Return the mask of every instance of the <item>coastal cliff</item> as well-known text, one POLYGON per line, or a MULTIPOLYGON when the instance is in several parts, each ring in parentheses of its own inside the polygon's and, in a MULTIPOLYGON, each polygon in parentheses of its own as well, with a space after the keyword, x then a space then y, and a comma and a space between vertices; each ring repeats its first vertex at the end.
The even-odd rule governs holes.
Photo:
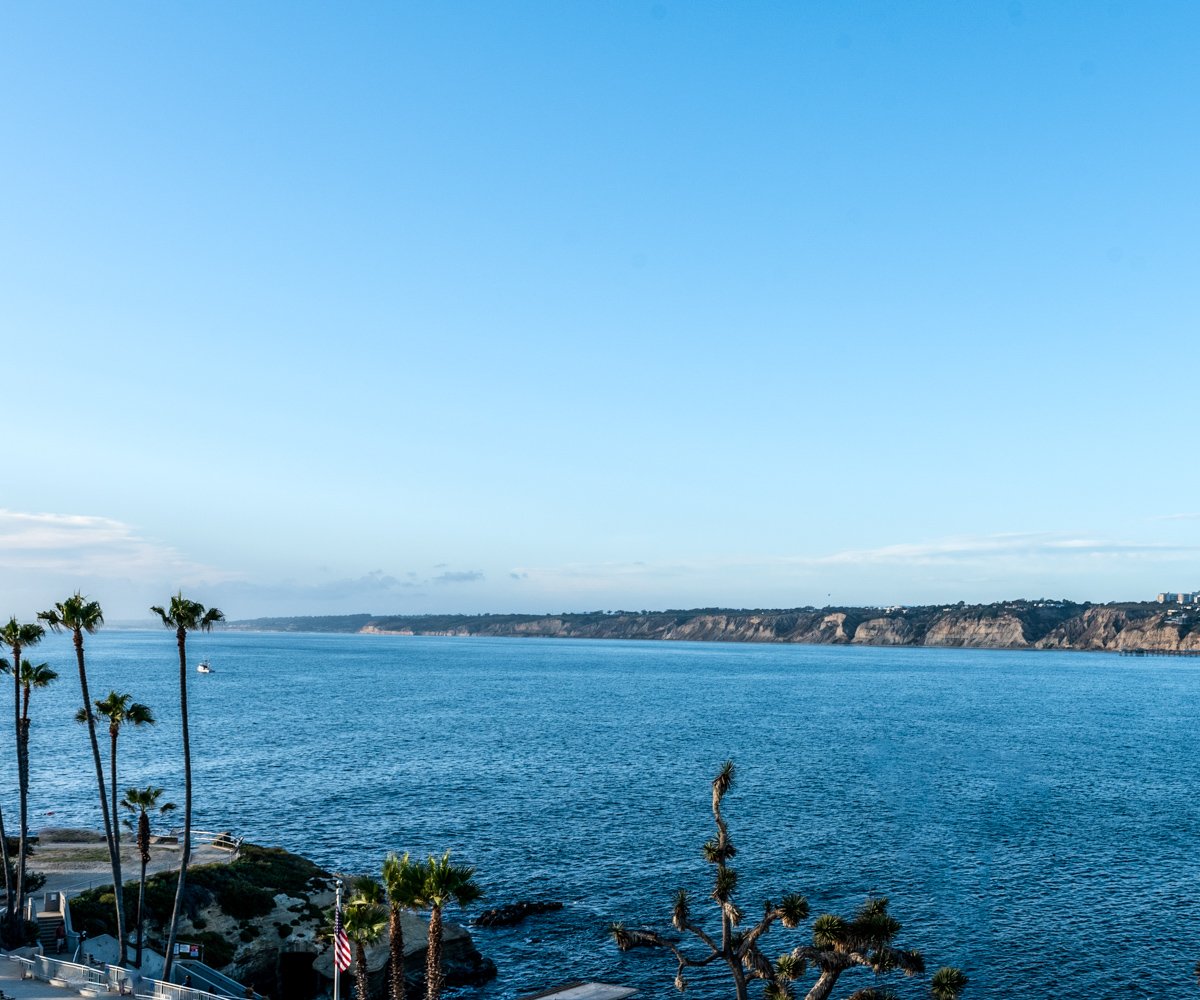
POLYGON ((881 608, 801 608, 785 610, 696 609, 686 611, 561 613, 557 615, 503 615, 339 616, 260 619, 229 623, 232 630, 332 632, 408 636, 418 635, 753 642, 885 646, 922 646, 1200 654, 1200 608, 1144 603, 1096 605, 1043 599, 1038 601, 1018 600, 985 605, 920 606, 881 608))

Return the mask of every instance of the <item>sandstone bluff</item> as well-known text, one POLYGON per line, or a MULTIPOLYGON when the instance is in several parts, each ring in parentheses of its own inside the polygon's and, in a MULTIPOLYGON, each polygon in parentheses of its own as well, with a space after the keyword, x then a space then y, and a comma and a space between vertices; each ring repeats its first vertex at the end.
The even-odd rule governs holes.
POLYGON ((557 615, 459 615, 383 616, 359 615, 260 619, 230 623, 227 627, 237 630, 423 635, 710 641, 1077 650, 1159 653, 1200 653, 1200 609, 1148 603, 1094 605, 1052 600, 1016 600, 985 605, 922 606, 883 608, 834 607, 781 610, 698 609, 685 611, 564 613, 557 615))

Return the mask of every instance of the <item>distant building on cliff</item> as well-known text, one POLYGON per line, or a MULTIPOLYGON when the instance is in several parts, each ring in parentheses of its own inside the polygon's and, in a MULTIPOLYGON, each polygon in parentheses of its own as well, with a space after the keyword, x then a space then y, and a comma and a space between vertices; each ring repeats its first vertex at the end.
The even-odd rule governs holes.
POLYGON ((1161 604, 1176 603, 1183 605, 1200 603, 1200 592, 1165 592, 1157 594, 1156 602, 1161 604))

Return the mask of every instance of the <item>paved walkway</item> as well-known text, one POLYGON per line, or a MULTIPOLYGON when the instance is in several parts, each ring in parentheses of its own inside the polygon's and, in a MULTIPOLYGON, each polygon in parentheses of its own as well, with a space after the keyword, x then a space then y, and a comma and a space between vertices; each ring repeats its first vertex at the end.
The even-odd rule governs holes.
POLYGON ((21 974, 23 966, 19 963, 11 960, 6 956, 0 955, 0 987, 6 995, 21 1000, 63 1000, 68 997, 79 998, 79 991, 64 987, 55 987, 38 980, 21 980, 21 974))

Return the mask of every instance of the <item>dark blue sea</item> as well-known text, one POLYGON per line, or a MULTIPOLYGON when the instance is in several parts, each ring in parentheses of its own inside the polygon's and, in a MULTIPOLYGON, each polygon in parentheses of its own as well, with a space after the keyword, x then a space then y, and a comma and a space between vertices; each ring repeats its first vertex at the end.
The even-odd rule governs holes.
MULTIPOLYGON (((672 643, 220 633, 191 639, 191 663, 207 656, 215 673, 189 672, 197 828, 235 831, 258 843, 281 845, 338 871, 376 871, 386 851, 442 852, 474 864, 491 905, 523 899, 561 899, 567 908, 506 931, 476 931, 477 944, 500 968, 492 985, 463 995, 504 1000, 569 980, 594 979, 640 986, 645 997, 672 997, 673 962, 664 953, 618 953, 605 932, 611 921, 668 929, 672 894, 678 886, 694 890, 699 915, 711 885, 699 846, 712 834, 708 782, 724 759, 736 760, 739 780, 726 802, 746 913, 789 891, 806 893, 815 912, 849 913, 869 895, 886 894, 904 928, 896 943, 924 951, 929 968, 956 963, 972 977, 967 999, 1189 997, 1200 948, 1200 799, 1197 794, 1200 661, 1096 654, 672 643)), ((160 726, 122 736, 122 785, 161 784, 181 802, 175 645, 171 632, 104 631, 87 640, 93 698, 118 687, 158 711, 160 726)), ((33 651, 63 675, 33 706, 33 823, 100 826, 85 729, 70 720, 81 700, 69 639, 60 635, 33 651)), ((691 976, 690 995, 729 997, 728 979, 715 972, 691 976)), ((0 759, 4 812, 15 819, 16 783, 10 753, 0 759)), ((771 956, 802 942, 804 933, 776 928, 765 941, 771 956)), ((866 972, 843 977, 839 996, 873 983, 866 972)), ((925 984, 895 982, 902 997, 927 996, 925 984)))

